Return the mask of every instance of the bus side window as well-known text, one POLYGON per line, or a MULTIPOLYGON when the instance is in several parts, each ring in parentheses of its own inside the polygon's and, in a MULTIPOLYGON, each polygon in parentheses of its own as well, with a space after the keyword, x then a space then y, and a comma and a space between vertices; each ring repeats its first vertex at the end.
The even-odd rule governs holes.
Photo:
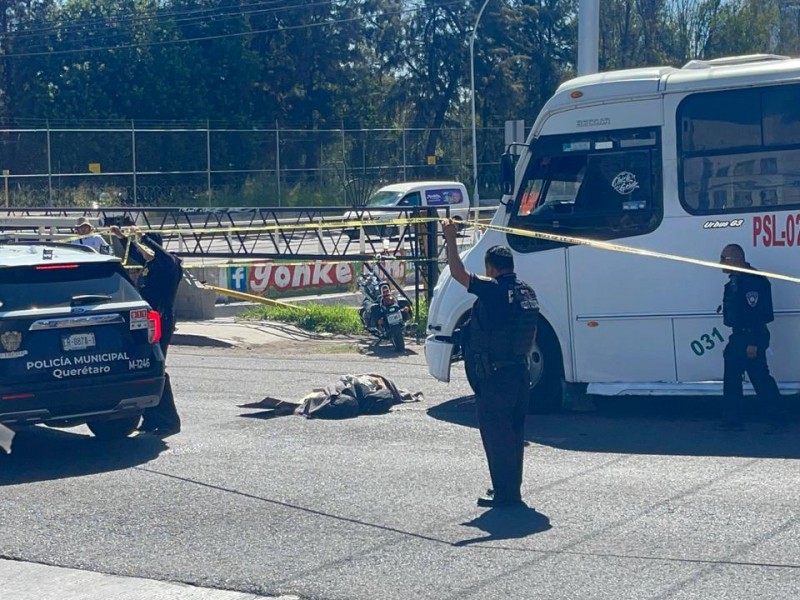
POLYGON ((677 120, 679 131, 678 163, 680 201, 688 213, 710 215, 728 213, 795 209, 800 208, 800 115, 800 84, 793 83, 750 88, 697 93, 687 96, 678 107, 677 120))

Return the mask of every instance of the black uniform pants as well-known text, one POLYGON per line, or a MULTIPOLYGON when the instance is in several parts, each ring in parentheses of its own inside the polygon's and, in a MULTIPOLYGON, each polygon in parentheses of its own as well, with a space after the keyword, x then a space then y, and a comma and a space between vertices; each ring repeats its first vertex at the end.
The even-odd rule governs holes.
POLYGON ((512 501, 520 499, 523 468, 524 440, 524 428, 530 381, 527 366, 523 364, 504 367, 494 371, 490 376, 481 380, 476 400, 479 428, 488 464, 495 499, 503 501, 512 501))
POLYGON ((784 417, 783 401, 774 378, 770 374, 766 359, 766 352, 768 344, 757 345, 757 354, 755 358, 747 358, 747 351, 748 342, 744 336, 734 333, 730 338, 724 350, 723 411, 723 418, 726 422, 737 423, 742 420, 744 411, 743 382, 743 373, 747 373, 759 400, 766 409, 771 420, 777 421, 784 417))
MULTIPOLYGON (((175 404, 169 375, 165 370, 165 385, 159 402, 156 406, 145 409, 141 429, 150 430, 158 428, 169 429, 180 429, 181 423, 175 404)), ((174 318, 162 316, 162 336, 159 344, 166 361, 168 348, 174 331, 174 318)))

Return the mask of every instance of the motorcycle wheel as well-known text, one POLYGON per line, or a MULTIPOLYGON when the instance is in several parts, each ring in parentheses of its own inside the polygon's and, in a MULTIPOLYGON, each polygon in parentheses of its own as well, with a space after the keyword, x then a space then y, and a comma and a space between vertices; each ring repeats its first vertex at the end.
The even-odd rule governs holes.
POLYGON ((396 351, 401 352, 405 351, 405 342, 403 332, 404 334, 402 325, 398 325, 393 327, 390 331, 390 335, 392 343, 396 351))

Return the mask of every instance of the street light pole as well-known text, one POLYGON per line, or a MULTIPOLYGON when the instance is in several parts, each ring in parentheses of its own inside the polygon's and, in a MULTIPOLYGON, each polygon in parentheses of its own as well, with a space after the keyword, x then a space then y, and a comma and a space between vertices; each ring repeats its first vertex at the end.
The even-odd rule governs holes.
POLYGON ((469 47, 470 51, 471 98, 472 110, 472 143, 473 165, 473 181, 474 185, 473 196, 473 200, 476 210, 479 205, 478 176, 477 151, 476 130, 476 107, 474 73, 474 45, 478 24, 487 5, 490 0, 484 0, 483 4, 478 14, 471 34, 469 47))
POLYGON ((600 0, 579 0, 578 21, 578 51, 577 72, 578 76, 598 73, 599 27, 600 0))

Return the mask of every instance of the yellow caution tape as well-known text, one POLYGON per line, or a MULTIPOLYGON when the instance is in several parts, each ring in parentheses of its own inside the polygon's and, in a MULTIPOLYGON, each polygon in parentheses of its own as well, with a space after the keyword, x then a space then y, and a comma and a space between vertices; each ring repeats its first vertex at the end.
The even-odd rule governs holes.
MULTIPOLYGON (((266 232, 279 232, 301 230, 351 229, 362 227, 402 225, 438 222, 446 220, 438 217, 411 217, 407 218, 397 218, 385 220, 375 219, 344 221, 322 221, 311 223, 283 223, 271 225, 247 226, 232 226, 204 228, 184 228, 140 229, 141 233, 157 232, 163 235, 184 235, 189 236, 207 234, 261 233, 266 232)), ((105 231, 99 229, 95 231, 105 231)), ((134 235, 130 233, 125 235, 134 235)))
MULTIPOLYGON (((202 269, 238 267, 251 267, 260 266, 268 263, 277 266, 303 266, 318 263, 322 265, 333 264, 355 264, 363 262, 375 262, 375 258, 366 259, 362 258, 354 258, 349 255, 342 255, 341 257, 325 259, 291 260, 276 258, 255 258, 229 262, 215 262, 190 264, 182 263, 183 269, 202 269)), ((395 257, 385 257, 381 259, 382 262, 401 261, 408 263, 428 263, 433 260, 440 261, 436 258, 432 259, 421 257, 413 257, 397 256, 395 257)), ((124 265, 129 268, 138 268, 138 265, 124 265)))
MULTIPOLYGON (((581 245, 599 249, 673 261, 709 268, 753 274, 793 283, 800 283, 800 277, 721 264, 716 262, 649 250, 608 242, 531 230, 488 224, 478 221, 458 221, 460 226, 496 231, 517 236, 535 238, 573 245, 581 245)), ((372 226, 386 226, 424 224, 435 222, 448 222, 447 218, 417 217, 384 220, 372 219, 365 220, 317 222, 313 223, 286 223, 273 225, 192 229, 183 228, 151 230, 142 231, 156 231, 162 234, 171 235, 176 234, 189 235, 214 233, 219 234, 278 232, 299 230, 353 228, 372 226)), ((225 263, 208 265, 185 265, 186 268, 203 268, 245 266, 252 263, 225 263)), ((402 260, 410 262, 430 261, 426 258, 411 258, 395 257, 390 260, 402 260)), ((356 262, 343 255, 341 259, 333 259, 320 262, 356 262)), ((308 261, 280 264, 306 264, 317 260, 313 259, 308 261)), ((127 263, 130 240, 123 263, 127 263)))
POLYGON ((574 245, 581 245, 611 251, 631 254, 674 261, 722 270, 742 272, 795 283, 800 283, 800 278, 766 271, 762 271, 729 265, 723 265, 717 262, 709 261, 638 248, 607 242, 535 231, 474 222, 470 222, 467 224, 483 229, 496 231, 509 234, 546 240, 574 245))
POLYGON ((274 305, 293 309, 301 311, 308 312, 308 310, 304 307, 264 297, 219 287, 206 284, 204 284, 207 289, 211 289, 220 294, 239 299, 270 305, 274 305))

